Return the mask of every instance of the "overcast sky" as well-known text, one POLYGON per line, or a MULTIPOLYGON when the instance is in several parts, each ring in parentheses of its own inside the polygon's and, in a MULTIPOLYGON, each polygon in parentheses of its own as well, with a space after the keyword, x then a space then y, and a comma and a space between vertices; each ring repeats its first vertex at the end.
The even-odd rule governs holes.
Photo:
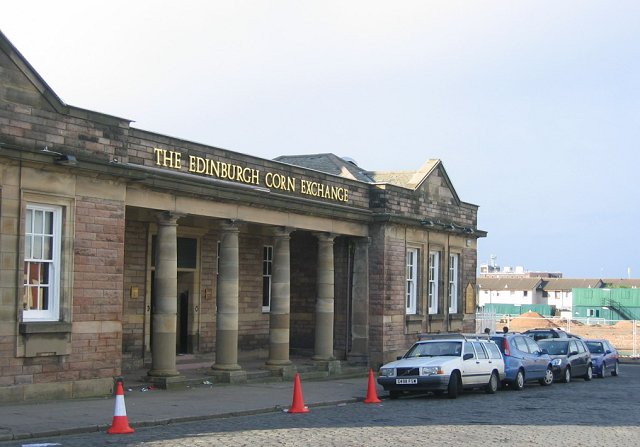
POLYGON ((3 3, 0 15, 0 28, 65 103, 133 120, 134 127, 270 159, 280 155, 326 153, 351 157, 367 170, 416 170, 431 157, 441 159, 461 199, 479 206, 478 227, 490 233, 479 241, 478 263, 489 263, 492 254, 500 266, 522 266, 527 270, 561 271, 565 277, 640 277, 640 34, 640 2, 636 0, 606 1, 573 0, 497 1, 378 1, 374 0, 210 1, 43 1, 24 0, 3 3))

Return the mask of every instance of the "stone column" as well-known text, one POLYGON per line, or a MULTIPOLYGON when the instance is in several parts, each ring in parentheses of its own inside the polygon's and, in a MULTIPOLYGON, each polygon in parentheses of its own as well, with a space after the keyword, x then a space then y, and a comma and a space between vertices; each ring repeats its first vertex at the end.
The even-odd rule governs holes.
POLYGON ((279 369, 292 364, 289 358, 290 338, 290 228, 277 228, 274 243, 272 282, 270 309, 269 356, 266 366, 270 369, 279 369))
POLYGON ((231 222, 223 225, 220 245, 219 262, 219 268, 217 286, 216 346, 216 359, 211 369, 221 371, 236 371, 241 369, 238 363, 238 331, 239 309, 239 231, 237 223, 231 222))
POLYGON ((176 368, 177 287, 177 220, 181 215, 168 212, 162 212, 157 216, 158 224, 158 233, 156 239, 154 292, 153 314, 152 318, 153 322, 152 345, 152 367, 147 375, 158 378, 178 376, 179 374, 176 368))
POLYGON ((353 271, 352 296, 352 347, 348 357, 353 360, 366 362, 368 357, 369 337, 369 265, 368 254, 370 238, 358 238, 355 242, 355 247, 353 271))
POLYGON ((313 360, 326 361, 334 360, 333 351, 334 311, 334 286, 335 282, 334 271, 333 243, 335 236, 331 234, 319 233, 315 235, 318 239, 317 290, 316 310, 315 319, 315 347, 313 360))

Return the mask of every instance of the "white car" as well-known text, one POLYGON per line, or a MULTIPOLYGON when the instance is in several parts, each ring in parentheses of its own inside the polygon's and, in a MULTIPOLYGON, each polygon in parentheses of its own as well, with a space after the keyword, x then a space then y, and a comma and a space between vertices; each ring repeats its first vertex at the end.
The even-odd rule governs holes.
POLYGON ((462 334, 443 334, 442 338, 418 341, 408 350, 406 354, 395 361, 384 365, 380 368, 377 381, 388 393, 392 400, 404 393, 414 393, 433 392, 437 394, 447 392, 449 398, 456 398, 463 389, 484 388, 490 394, 495 393, 504 377, 505 368, 503 358, 499 348, 494 342, 483 336, 466 336, 462 334))

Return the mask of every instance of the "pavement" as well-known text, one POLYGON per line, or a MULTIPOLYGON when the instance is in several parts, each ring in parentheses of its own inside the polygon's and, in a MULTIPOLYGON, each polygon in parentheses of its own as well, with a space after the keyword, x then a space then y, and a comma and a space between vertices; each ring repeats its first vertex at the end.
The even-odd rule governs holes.
MULTIPOLYGON (((124 399, 126 416, 131 428, 141 427, 280 411, 284 412, 301 401, 312 411, 313 407, 344 404, 362 401, 367 397, 369 382, 368 374, 363 372, 324 377, 319 377, 309 374, 310 379, 301 378, 297 390, 294 381, 259 381, 242 384, 228 384, 214 383, 213 377, 202 375, 204 366, 192 363, 183 365, 177 369, 188 378, 188 384, 180 389, 159 389, 144 382, 144 375, 133 372, 124 375, 124 399)), ((73 399, 55 401, 0 403, 0 441, 11 441, 101 431, 105 431, 111 427, 115 413, 116 396, 99 398, 73 399)), ((383 389, 376 384, 377 395, 383 389)))

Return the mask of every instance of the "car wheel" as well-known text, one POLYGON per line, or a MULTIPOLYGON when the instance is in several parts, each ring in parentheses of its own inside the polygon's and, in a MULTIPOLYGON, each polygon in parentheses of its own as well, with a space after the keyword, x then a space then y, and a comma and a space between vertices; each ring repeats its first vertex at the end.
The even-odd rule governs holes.
POLYGON ((390 390, 389 393, 389 398, 394 400, 399 398, 400 392, 396 390, 390 390))
POLYGON ((619 374, 619 363, 616 361, 614 365, 614 369, 612 371, 612 376, 618 376, 619 374))
POLYGON ((461 386, 459 372, 455 371, 451 374, 447 390, 448 394, 448 398, 453 399, 457 398, 460 392, 461 386))
POLYGON ((485 390, 487 394, 494 394, 496 393, 498 389, 499 379, 498 375, 495 371, 491 373, 491 376, 485 390))
POLYGON ((565 369, 562 382, 563 381, 565 383, 569 383, 571 380, 571 371, 569 366, 568 365, 565 369))
POLYGON ((513 383, 513 389, 517 391, 522 391, 524 387, 524 374, 522 370, 519 370, 513 383))
POLYGON ((593 369, 591 364, 589 364, 587 368, 587 371, 584 376, 584 380, 586 381, 590 381, 592 378, 593 373, 593 369))
POLYGON ((606 374, 606 364, 603 362, 601 366, 601 369, 599 374, 598 375, 599 378, 605 378, 606 374))
POLYGON ((541 379, 540 380, 540 384, 544 386, 550 386, 553 382, 553 372, 551 368, 552 367, 548 367, 543 378, 541 379))

